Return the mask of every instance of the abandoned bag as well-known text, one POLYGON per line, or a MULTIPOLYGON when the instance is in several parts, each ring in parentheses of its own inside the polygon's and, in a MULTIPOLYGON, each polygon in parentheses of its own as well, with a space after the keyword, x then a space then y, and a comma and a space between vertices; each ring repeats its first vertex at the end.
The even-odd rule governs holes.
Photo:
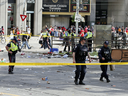
POLYGON ((114 71, 115 69, 115 65, 110 65, 110 71, 114 71))

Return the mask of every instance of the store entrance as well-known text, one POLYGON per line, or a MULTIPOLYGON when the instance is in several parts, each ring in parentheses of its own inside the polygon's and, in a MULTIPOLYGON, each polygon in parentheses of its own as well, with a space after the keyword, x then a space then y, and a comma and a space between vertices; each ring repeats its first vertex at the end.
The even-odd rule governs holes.
POLYGON ((30 27, 31 31, 31 34, 34 35, 34 13, 27 13, 26 25, 28 25, 25 27, 30 27))

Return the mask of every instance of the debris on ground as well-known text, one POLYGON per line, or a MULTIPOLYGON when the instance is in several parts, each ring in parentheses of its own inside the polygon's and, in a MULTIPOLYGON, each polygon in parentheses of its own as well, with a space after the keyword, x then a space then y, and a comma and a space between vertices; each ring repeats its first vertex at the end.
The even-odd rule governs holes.
POLYGON ((48 81, 48 77, 44 77, 46 78, 42 78, 43 81, 48 81))
POLYGON ((63 58, 67 58, 68 56, 66 53, 63 57, 63 58))

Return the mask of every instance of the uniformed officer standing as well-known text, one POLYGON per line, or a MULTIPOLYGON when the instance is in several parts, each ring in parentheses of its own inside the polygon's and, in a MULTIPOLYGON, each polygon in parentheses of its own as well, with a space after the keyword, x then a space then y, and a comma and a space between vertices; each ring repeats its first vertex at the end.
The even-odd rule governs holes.
POLYGON ((48 49, 50 49, 49 43, 48 40, 48 36, 47 38, 48 34, 48 33, 46 29, 45 30, 42 34, 43 40, 43 46, 45 50, 48 46, 48 49))
POLYGON ((93 51, 92 50, 92 31, 91 33, 89 29, 88 31, 84 36, 84 38, 85 36, 88 41, 89 52, 93 51))
POLYGON ((72 29, 72 33, 70 34, 71 38, 72 49, 72 53, 75 46, 75 38, 73 38, 77 36, 76 35, 72 29))
MULTIPOLYGON (((105 41, 104 44, 103 48, 102 46, 98 53, 99 59, 100 59, 100 63, 107 63, 112 61, 111 55, 109 47, 108 48, 109 42, 107 41, 105 41)), ((105 78, 108 84, 110 82, 109 78, 107 74, 107 69, 108 65, 101 65, 100 68, 101 66, 102 73, 100 79, 100 81, 103 81, 103 78, 105 78)))
POLYGON ((69 43, 70 37, 69 39, 70 35, 68 32, 69 31, 65 31, 63 36, 64 38, 64 42, 63 42, 65 46, 64 49, 65 52, 68 45, 68 53, 70 50, 70 41, 69 43))
MULTIPOLYGON (((9 62, 11 63, 15 63, 16 59, 16 56, 15 56, 17 52, 17 51, 21 51, 18 46, 17 43, 18 42, 16 38, 14 37, 11 42, 7 44, 6 49, 8 52, 9 62)), ((8 74, 13 74, 14 66, 9 66, 8 74)))
MULTIPOLYGON (((85 43, 86 41, 84 37, 81 37, 80 40, 80 42, 73 51, 73 63, 85 63, 86 57, 87 55, 89 58, 89 62, 91 62, 91 59, 89 54, 88 53, 88 49, 86 44, 85 43)), ((74 81, 76 85, 80 84, 81 85, 85 85, 85 83, 83 83, 84 77, 85 77, 86 69, 86 65, 76 65, 75 77, 75 81, 74 81), (80 79, 79 82, 78 84, 78 79, 80 79)))

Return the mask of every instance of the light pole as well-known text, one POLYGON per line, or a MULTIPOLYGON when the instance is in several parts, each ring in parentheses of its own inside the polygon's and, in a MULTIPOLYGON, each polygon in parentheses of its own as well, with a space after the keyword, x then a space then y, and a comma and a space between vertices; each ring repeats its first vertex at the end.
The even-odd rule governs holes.
MULTIPOLYGON (((76 5, 76 16, 80 15, 79 14, 79 0, 77 0, 76 5)), ((76 20, 76 36, 78 36, 78 20, 76 20)))

